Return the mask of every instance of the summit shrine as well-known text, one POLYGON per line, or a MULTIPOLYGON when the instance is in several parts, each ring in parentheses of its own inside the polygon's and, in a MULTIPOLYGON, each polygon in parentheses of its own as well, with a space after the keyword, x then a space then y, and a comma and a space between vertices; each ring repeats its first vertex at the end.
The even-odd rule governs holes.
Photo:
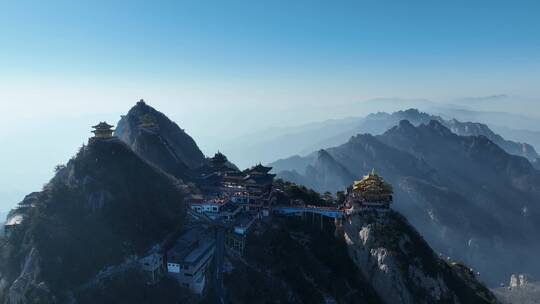
POLYGON ((373 170, 365 176, 359 181, 354 181, 352 186, 349 188, 349 192, 345 204, 348 209, 357 211, 372 210, 384 211, 389 209, 390 205, 393 201, 393 189, 391 185, 383 180, 384 179, 373 170))
POLYGON ((112 138, 114 130, 112 125, 110 125, 105 122, 101 122, 91 128, 95 129, 91 132, 94 133, 94 138, 101 138, 99 139, 108 138, 112 138))

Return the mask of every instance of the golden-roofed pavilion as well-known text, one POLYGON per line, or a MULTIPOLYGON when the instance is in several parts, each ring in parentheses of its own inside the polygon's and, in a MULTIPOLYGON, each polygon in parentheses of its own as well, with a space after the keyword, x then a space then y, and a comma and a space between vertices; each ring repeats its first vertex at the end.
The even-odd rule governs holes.
POLYGON ((393 190, 392 186, 384 181, 385 180, 373 170, 367 174, 369 175, 364 176, 362 180, 358 181, 354 181, 352 189, 353 194, 357 197, 367 202, 388 202, 388 203, 392 201, 393 190))

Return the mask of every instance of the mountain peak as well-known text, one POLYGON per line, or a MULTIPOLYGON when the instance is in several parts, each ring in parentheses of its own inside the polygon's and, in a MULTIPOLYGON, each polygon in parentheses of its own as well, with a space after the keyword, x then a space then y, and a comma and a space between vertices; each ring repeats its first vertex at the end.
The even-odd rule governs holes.
POLYGON ((137 103, 136 105, 139 106, 145 106, 146 104, 144 100, 145 99, 140 99, 137 103))
POLYGON ((347 143, 359 143, 376 141, 376 138, 372 135, 367 133, 365 134, 358 134, 351 137, 347 143))
POLYGON ((146 114, 151 114, 158 115, 158 113, 164 115, 148 104, 143 100, 145 99, 141 99, 128 111, 128 115, 135 115, 140 116, 146 114))
POLYGON ((129 111, 128 113, 139 114, 137 115, 150 114, 154 114, 154 115, 158 113, 163 114, 157 110, 146 102, 144 99, 140 99, 129 111))
POLYGON ((434 120, 430 120, 430 122, 425 126, 429 129, 438 132, 436 133, 442 136, 457 136, 449 129, 439 121, 432 119, 434 120))
POLYGON ((337 162, 331 155, 330 153, 323 149, 320 149, 317 153, 317 158, 315 164, 318 164, 325 167, 331 166, 335 166, 336 164, 341 167, 342 165, 337 162))
POLYGON ((427 115, 427 114, 420 111, 416 108, 408 108, 410 109, 402 110, 394 113, 397 114, 401 114, 405 116, 411 116, 411 117, 423 115, 427 115))
POLYGON ((409 120, 405 119, 402 120, 401 119, 398 125, 401 128, 407 129, 408 128, 414 128, 414 126, 409 120))
POLYGON ((324 149, 320 149, 317 153, 318 159, 333 159, 331 155, 324 149))
POLYGON ((204 161, 204 156, 193 139, 181 128, 164 114, 150 106, 142 99, 128 111, 127 115, 123 116, 117 125, 116 136, 131 146, 134 151, 142 157, 158 166, 165 171, 175 175, 183 176, 184 167, 194 168, 200 166, 204 161))
POLYGON ((442 123, 436 120, 430 120, 431 121, 427 124, 431 127, 434 128, 446 128, 442 123))

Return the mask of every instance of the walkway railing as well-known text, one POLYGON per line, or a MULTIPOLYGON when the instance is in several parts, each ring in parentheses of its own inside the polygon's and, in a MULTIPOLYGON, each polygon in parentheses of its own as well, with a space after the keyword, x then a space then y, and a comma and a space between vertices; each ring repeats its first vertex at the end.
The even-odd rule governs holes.
POLYGON ((302 206, 273 206, 272 211, 277 213, 286 214, 310 213, 317 214, 328 217, 335 218, 340 218, 345 216, 345 212, 339 208, 333 207, 328 207, 308 205, 302 206))

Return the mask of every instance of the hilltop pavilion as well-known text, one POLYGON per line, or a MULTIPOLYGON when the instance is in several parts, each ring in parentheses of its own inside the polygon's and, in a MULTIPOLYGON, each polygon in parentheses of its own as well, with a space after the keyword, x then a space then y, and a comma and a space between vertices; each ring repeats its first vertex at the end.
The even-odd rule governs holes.
POLYGON ((364 176, 362 180, 358 181, 354 181, 351 191, 349 194, 349 203, 362 209, 388 209, 393 200, 393 191, 392 186, 384 181, 385 180, 373 170, 367 174, 369 175, 364 176))
POLYGON ((113 126, 108 124, 105 122, 101 122, 97 125, 91 127, 95 129, 91 132, 94 133, 94 138, 112 138, 114 130, 113 131, 113 126))

